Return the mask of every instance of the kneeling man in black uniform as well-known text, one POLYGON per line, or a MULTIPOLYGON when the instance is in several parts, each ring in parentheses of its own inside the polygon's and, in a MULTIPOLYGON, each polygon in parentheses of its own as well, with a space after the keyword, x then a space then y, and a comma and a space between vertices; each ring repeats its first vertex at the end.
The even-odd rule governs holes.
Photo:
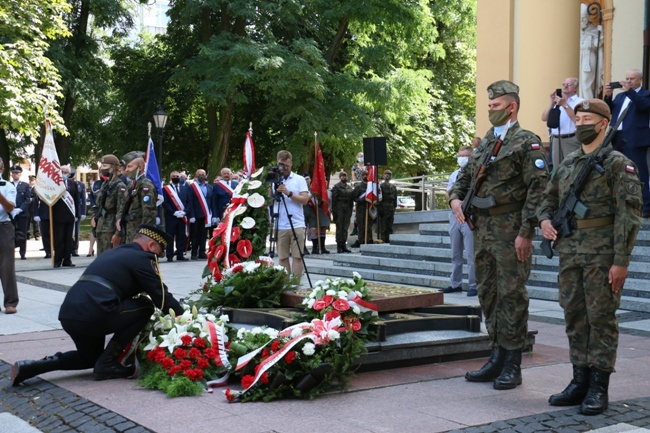
POLYGON ((167 313, 171 307, 179 315, 184 311, 179 303, 168 291, 159 274, 157 257, 164 257, 167 244, 172 240, 165 232, 153 226, 144 224, 139 226, 133 242, 106 251, 95 259, 68 292, 60 309, 58 320, 74 342, 77 350, 56 354, 37 361, 25 360, 16 362, 11 369, 13 387, 39 374, 55 370, 76 370, 94 368, 93 375, 95 380, 130 377, 136 374, 135 357, 125 355, 134 353, 130 346, 150 319, 156 307, 167 313), (104 348, 106 335, 114 335, 104 348))

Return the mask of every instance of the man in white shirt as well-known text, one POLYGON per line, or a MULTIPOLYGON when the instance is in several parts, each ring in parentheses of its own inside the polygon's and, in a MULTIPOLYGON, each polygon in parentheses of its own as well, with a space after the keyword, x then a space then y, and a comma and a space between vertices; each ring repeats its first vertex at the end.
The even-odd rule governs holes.
POLYGON ((4 297, 3 303, 6 314, 12 314, 16 313, 16 307, 19 301, 17 288, 14 253, 15 247, 15 230, 10 218, 10 214, 15 209, 16 195, 16 188, 12 183, 7 181, 2 177, 4 170, 4 161, 0 156, 0 282, 2 285, 4 297))
POLYGON ((560 109, 560 116, 559 127, 550 129, 551 151, 553 167, 557 167, 568 154, 580 148, 581 144, 575 136, 576 129, 574 107, 584 99, 577 95, 578 89, 578 79, 570 77, 564 80, 562 84, 562 95, 560 96, 554 92, 550 94, 550 104, 542 114, 542 121, 546 122, 552 109, 556 107, 560 109))
POLYGON ((279 262, 288 272, 292 272, 296 275, 301 276, 304 268, 301 252, 305 239, 305 226, 303 206, 310 200, 310 194, 305 179, 296 173, 292 172, 292 156, 290 152, 282 150, 277 153, 277 164, 284 178, 282 182, 275 185, 275 192, 282 194, 282 201, 274 201, 272 211, 277 217, 277 243, 279 262), (291 263, 289 257, 294 258, 291 263))

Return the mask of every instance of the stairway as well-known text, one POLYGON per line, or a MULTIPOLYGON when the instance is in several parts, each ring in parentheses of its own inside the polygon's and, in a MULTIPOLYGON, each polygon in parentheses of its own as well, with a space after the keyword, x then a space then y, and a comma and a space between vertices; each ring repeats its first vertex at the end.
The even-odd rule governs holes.
MULTIPOLYGON (((331 276, 350 277, 355 270, 367 280, 435 289, 441 289, 448 286, 451 269, 451 254, 447 223, 420 223, 418 234, 392 234, 390 244, 361 245, 360 254, 331 254, 327 256, 311 256, 312 259, 323 258, 328 260, 310 260, 309 272, 331 276)), ((650 313, 650 232, 650 225, 643 225, 639 233, 628 270, 629 274, 623 290, 620 309, 625 310, 650 313)), ((526 285, 531 299, 557 301, 558 297, 557 283, 558 263, 557 253, 553 259, 547 259, 540 250, 541 237, 537 236, 533 242, 534 248, 531 274, 526 285)))

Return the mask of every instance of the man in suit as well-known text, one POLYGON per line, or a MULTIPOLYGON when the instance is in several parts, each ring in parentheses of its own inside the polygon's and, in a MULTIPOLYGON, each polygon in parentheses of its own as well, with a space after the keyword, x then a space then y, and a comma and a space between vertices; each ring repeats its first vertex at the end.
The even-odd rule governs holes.
POLYGON ((66 165, 61 167, 61 173, 66 185, 66 189, 70 196, 66 194, 52 206, 53 237, 52 241, 54 245, 54 268, 63 266, 74 267, 71 258, 74 246, 73 241, 74 226, 80 215, 79 194, 77 184, 73 179, 69 179, 70 170, 70 166, 66 165))
POLYGON ((34 193, 33 196, 34 221, 39 224, 43 249, 45 252, 45 259, 51 258, 51 241, 49 219, 49 206, 41 200, 38 194, 34 193))
POLYGON ((78 180, 75 180, 76 169, 71 166, 70 171, 69 179, 75 182, 78 190, 79 210, 80 215, 75 223, 74 232, 74 242, 72 256, 78 257, 79 235, 79 228, 80 222, 86 218, 86 198, 87 200, 86 192, 86 188, 84 183, 78 180))
MULTIPOLYGON (((17 194, 15 208, 11 213, 15 220, 16 224, 20 230, 26 235, 30 218, 30 200, 31 190, 28 183, 20 180, 22 169, 19 165, 15 165, 10 168, 12 178, 12 182, 16 189, 17 194)), ((19 251, 21 260, 26 260, 26 240, 23 240, 19 246, 19 251)))
MULTIPOLYGON (((30 196, 30 221, 32 233, 35 240, 39 240, 40 234, 40 224, 33 218, 37 215, 37 211, 34 188, 36 178, 33 174, 29 176, 30 196)), ((27 239, 30 239, 30 233, 27 234, 27 239)))
POLYGON ((172 262, 175 254, 178 261, 188 261, 184 256, 187 233, 189 226, 189 220, 193 215, 191 204, 191 195, 192 191, 188 188, 180 185, 180 173, 177 171, 172 171, 170 175, 171 184, 166 185, 163 189, 163 194, 164 198, 163 207, 165 214, 165 226, 166 232, 172 240, 167 244, 166 251, 167 262, 172 262), (174 238, 176 243, 176 251, 174 251, 174 238))
POLYGON ((637 165, 639 177, 643 184, 643 217, 650 217, 650 186, 649 177, 650 121, 650 91, 642 88, 643 73, 637 69, 632 69, 626 72, 626 79, 620 82, 621 91, 614 99, 611 84, 606 85, 604 99, 612 111, 612 125, 616 124, 621 114, 627 109, 626 114, 618 128, 614 141, 614 149, 620 151, 637 165))
POLYGON ((232 171, 228 168, 223 168, 221 171, 221 180, 215 180, 213 188, 213 193, 214 207, 216 211, 214 216, 219 220, 221 219, 226 208, 230 201, 234 190, 239 182, 232 179, 232 171))
POLYGON ((190 230, 191 240, 191 260, 207 259, 205 251, 207 235, 207 228, 217 224, 216 211, 212 197, 213 192, 212 187, 207 181, 208 178, 205 170, 200 169, 195 172, 194 180, 190 185, 191 207, 193 211, 193 215, 190 219, 191 226, 190 230))

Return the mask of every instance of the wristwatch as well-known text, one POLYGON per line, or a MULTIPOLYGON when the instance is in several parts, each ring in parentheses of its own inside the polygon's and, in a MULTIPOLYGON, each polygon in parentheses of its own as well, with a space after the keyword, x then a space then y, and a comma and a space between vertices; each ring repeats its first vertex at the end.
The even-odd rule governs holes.
POLYGON ((293 196, 293 192, 291 190, 288 195, 289 199, 290 198, 293 196))

